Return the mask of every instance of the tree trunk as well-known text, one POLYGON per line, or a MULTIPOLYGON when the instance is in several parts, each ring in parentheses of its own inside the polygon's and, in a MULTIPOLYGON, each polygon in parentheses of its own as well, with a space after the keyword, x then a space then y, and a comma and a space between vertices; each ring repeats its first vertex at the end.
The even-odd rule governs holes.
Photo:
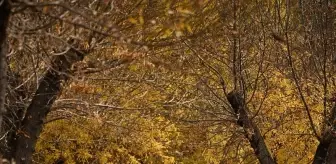
POLYGON ((315 154, 313 162, 313 164, 322 164, 326 162, 326 159, 328 151, 330 144, 331 143, 323 143, 321 142, 318 146, 316 151, 315 154))
POLYGON ((4 129, 3 128, 2 126, 3 116, 6 112, 5 105, 5 99, 7 84, 7 65, 6 61, 7 49, 7 29, 10 13, 10 8, 8 0, 2 0, 0 4, 0 130, 4 129))
POLYGON ((233 91, 228 94, 227 98, 233 110, 238 117, 238 119, 237 124, 242 127, 243 127, 245 136, 248 140, 250 144, 254 151, 254 152, 258 159, 261 164, 274 164, 276 163, 272 157, 263 138, 259 129, 255 123, 248 117, 248 110, 243 98, 242 97, 239 93, 240 92, 233 91))
POLYGON ((336 139, 333 139, 330 144, 327 155, 326 159, 326 163, 328 164, 332 164, 336 162, 336 139))
MULTIPOLYGON (((20 128, 17 132, 16 138, 17 138, 13 149, 15 150, 15 160, 17 164, 28 164, 32 163, 32 158, 37 140, 41 132, 43 127, 43 123, 45 119, 57 97, 62 90, 61 83, 66 83, 69 79, 70 70, 72 65, 77 62, 83 60, 84 57, 83 54, 71 48, 65 55, 56 56, 51 68, 47 70, 46 74, 42 78, 29 106, 26 112, 25 117, 20 124, 20 128)), ((127 60, 121 60, 113 66, 118 66, 122 64, 127 63, 127 60)))
POLYGON ((331 109, 331 111, 328 120, 325 122, 326 126, 326 127, 322 136, 322 140, 320 142, 318 146, 314 157, 313 164, 336 163, 335 162, 336 158, 336 150, 334 146, 336 145, 336 137, 335 139, 336 133, 336 106, 334 103, 334 105, 331 109))
POLYGON ((313 164, 332 164, 336 162, 336 139, 333 135, 331 136, 326 138, 320 142, 315 153, 314 160, 313 159, 313 164))
POLYGON ((26 112, 25 118, 23 120, 21 124, 21 128, 17 132, 18 134, 16 144, 16 150, 15 159, 17 164, 28 164, 32 162, 32 157, 35 147, 38 138, 40 134, 43 127, 43 123, 53 104, 56 98, 59 94, 61 90, 61 83, 69 79, 67 75, 70 71, 72 64, 83 59, 83 56, 76 51, 71 49, 63 56, 57 56, 52 64, 52 68, 48 69, 46 73, 41 80, 37 90, 34 95, 30 104, 26 112))

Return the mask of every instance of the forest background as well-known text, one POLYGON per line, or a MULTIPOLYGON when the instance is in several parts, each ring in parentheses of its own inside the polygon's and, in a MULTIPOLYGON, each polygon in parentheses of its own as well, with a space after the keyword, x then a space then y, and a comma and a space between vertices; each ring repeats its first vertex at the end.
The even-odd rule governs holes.
POLYGON ((329 0, 152 0, 0 0, 0 126, 1 130, 0 149, 3 158, 18 163, 195 163, 330 163, 336 160, 336 101, 335 82, 336 46, 335 27, 336 1, 329 0))

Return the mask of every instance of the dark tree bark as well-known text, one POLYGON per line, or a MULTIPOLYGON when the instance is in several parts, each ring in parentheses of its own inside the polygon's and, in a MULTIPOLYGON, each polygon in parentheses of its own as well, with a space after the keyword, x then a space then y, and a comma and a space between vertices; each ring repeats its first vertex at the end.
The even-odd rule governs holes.
POLYGON ((238 119, 237 124, 242 127, 243 127, 245 136, 248 140, 250 144, 254 151, 254 152, 258 159, 261 164, 274 164, 276 163, 272 157, 263 138, 259 129, 255 123, 249 118, 248 114, 248 110, 243 98, 242 97, 237 91, 233 91, 228 94, 227 98, 233 110, 238 117, 238 119))
POLYGON ((30 104, 26 112, 25 118, 23 120, 21 124, 21 128, 17 132, 18 134, 15 148, 16 150, 15 159, 17 164, 28 164, 32 162, 32 157, 35 147, 38 138, 40 134, 43 127, 43 123, 53 104, 56 98, 59 94, 61 90, 61 83, 66 81, 69 79, 67 73, 69 75, 72 64, 83 59, 83 55, 77 51, 71 49, 63 56, 57 56, 52 64, 52 67, 49 69, 41 80, 37 90, 34 95, 30 104))
POLYGON ((0 1, 0 130, 4 129, 3 128, 2 126, 3 118, 6 112, 5 105, 5 99, 7 84, 7 65, 6 61, 7 49, 7 29, 10 13, 10 6, 8 0, 4 0, 0 1))
POLYGON ((336 161, 336 139, 334 138, 331 142, 329 147, 326 159, 326 163, 331 164, 335 163, 336 161))
POLYGON ((321 138, 322 138, 316 150, 315 156, 314 157, 313 164, 336 163, 336 148, 334 147, 336 144, 336 105, 334 105, 331 109, 330 116, 329 114, 329 118, 326 122, 326 127, 323 133, 321 138))
POLYGON ((328 129, 324 134, 322 137, 323 137, 318 146, 316 150, 313 162, 313 164, 332 164, 336 162, 336 133, 335 129, 328 129))
POLYGON ((328 151, 330 144, 331 143, 324 143, 320 142, 318 146, 314 157, 313 164, 322 164, 326 162, 326 159, 328 151))
MULTIPOLYGON (((84 54, 80 53, 81 52, 71 49, 64 55, 60 56, 56 56, 56 58, 52 64, 52 67, 46 72, 44 76, 41 80, 37 90, 34 95, 25 115, 25 118, 21 121, 20 126, 21 127, 17 132, 16 138, 17 138, 13 149, 15 150, 15 160, 17 164, 29 164, 32 162, 32 158, 37 140, 42 130, 44 121, 51 108, 57 97, 60 93, 62 89, 61 83, 65 83, 69 80, 69 76, 72 72, 70 70, 73 64, 84 59, 84 54)), ((115 67, 124 64, 128 62, 128 60, 120 60, 114 64, 115 67)))

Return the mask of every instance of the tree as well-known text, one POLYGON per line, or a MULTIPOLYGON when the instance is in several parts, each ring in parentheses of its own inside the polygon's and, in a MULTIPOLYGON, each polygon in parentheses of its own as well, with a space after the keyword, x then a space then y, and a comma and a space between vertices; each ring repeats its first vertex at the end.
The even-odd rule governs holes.
POLYGON ((8 69, 5 74, 8 78, 6 104, 7 112, 3 121, 1 151, 5 158, 16 158, 17 163, 31 163, 33 159, 37 162, 48 163, 56 161, 81 162, 132 162, 136 163, 161 161, 169 163, 201 161, 205 163, 245 163, 258 161, 262 163, 307 163, 312 161, 320 163, 333 161, 334 147, 334 102, 333 92, 335 85, 333 75, 334 3, 329 1, 314 2, 298 1, 254 1, 248 2, 220 0, 216 1, 155 1, 151 0, 123 1, 30 1, 12 1, 11 17, 7 28, 9 49, 7 57, 8 69), (35 147, 38 152, 33 156, 35 147), (41 131, 46 123, 46 130, 41 131))
MULTIPOLYGON (((22 118, 18 110, 9 110, 10 115, 16 116, 6 120, 9 125, 2 133, 7 136, 6 140, 11 141, 9 147, 2 150, 6 158, 11 158, 15 157, 17 163, 31 163, 31 157, 34 150, 35 144, 42 129, 44 120, 49 112, 52 105, 62 89, 61 85, 67 82, 72 73, 71 69, 73 64, 79 61, 83 60, 84 56, 92 51, 96 43, 103 41, 106 36, 111 36, 110 32, 118 33, 113 24, 103 24, 90 17, 95 14, 95 9, 90 10, 92 15, 80 13, 80 11, 85 9, 84 6, 91 5, 96 2, 79 3, 75 2, 67 3, 59 1, 55 2, 16 1, 12 3, 14 16, 12 16, 10 30, 27 35, 11 35, 14 43, 18 42, 19 49, 13 48, 14 53, 20 53, 25 54, 35 48, 37 54, 41 54, 46 61, 37 61, 41 64, 46 64, 49 68, 45 71, 38 72, 42 78, 37 80, 39 81, 36 91, 33 95, 28 95, 32 98, 22 118), (42 44, 35 44, 38 39, 46 41, 42 44), (99 29, 107 27, 104 31, 99 29), (32 21, 27 24, 27 19, 32 21), (80 44, 80 40, 86 41, 80 44), (75 11, 75 6, 79 8, 75 11), (89 26, 85 25, 89 21, 89 26), (30 38, 25 36, 30 34, 30 38), (46 40, 51 38, 51 42, 46 40), (42 16, 36 16, 42 13, 42 16), (54 57, 50 56, 52 53, 54 57)), ((2 30, 2 34, 4 34, 7 26, 6 22, 9 15, 8 2, 4 1, 4 10, 1 10, 4 23, 1 24, 2 30)), ((96 4, 97 9, 102 10, 108 10, 110 2, 106 2, 102 4, 96 4)), ((6 38, 1 38, 1 45, 7 45, 4 43, 6 38)), ((117 35, 113 36, 118 39, 122 36, 117 35)), ((37 56, 27 56, 27 58, 32 57, 39 57, 37 56)), ((20 89, 20 85, 15 88, 20 89)))

